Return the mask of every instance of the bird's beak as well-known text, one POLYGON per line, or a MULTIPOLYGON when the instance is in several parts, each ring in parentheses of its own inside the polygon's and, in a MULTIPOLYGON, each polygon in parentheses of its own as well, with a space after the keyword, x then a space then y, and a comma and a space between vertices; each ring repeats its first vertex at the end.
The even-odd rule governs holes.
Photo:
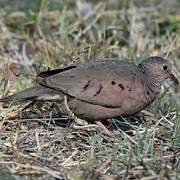
POLYGON ((169 73, 169 78, 173 80, 177 86, 179 83, 178 79, 171 73, 170 75, 169 73))

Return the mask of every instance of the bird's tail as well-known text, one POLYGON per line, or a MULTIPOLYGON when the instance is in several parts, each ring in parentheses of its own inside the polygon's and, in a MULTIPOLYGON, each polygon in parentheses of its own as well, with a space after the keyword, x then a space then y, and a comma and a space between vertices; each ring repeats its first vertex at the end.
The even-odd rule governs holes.
POLYGON ((29 88, 12 95, 5 97, 1 98, 0 101, 1 102, 6 102, 14 100, 14 101, 27 100, 53 100, 53 96, 55 101, 56 100, 55 97, 57 98, 61 98, 59 93, 56 93, 58 92, 54 90, 40 85, 36 85, 38 86, 31 87, 29 88))

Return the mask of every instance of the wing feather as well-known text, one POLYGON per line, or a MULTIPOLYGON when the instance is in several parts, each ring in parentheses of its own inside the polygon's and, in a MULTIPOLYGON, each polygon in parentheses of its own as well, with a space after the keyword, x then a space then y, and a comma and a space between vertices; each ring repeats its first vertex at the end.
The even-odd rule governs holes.
POLYGON ((40 83, 57 90, 61 91, 66 94, 79 100, 94 104, 99 105, 110 107, 120 107, 122 103, 125 99, 130 91, 133 91, 134 84, 135 80, 138 75, 138 70, 137 66, 131 63, 122 61, 105 60, 107 61, 101 61, 94 63, 85 64, 74 67, 48 77, 44 79, 44 80, 40 83))

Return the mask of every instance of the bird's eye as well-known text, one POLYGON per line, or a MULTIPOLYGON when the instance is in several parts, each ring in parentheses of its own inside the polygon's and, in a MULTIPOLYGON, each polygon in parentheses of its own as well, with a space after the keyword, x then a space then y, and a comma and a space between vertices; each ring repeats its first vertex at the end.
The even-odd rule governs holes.
POLYGON ((167 64, 166 66, 165 64, 163 67, 163 70, 167 70, 168 68, 167 64))

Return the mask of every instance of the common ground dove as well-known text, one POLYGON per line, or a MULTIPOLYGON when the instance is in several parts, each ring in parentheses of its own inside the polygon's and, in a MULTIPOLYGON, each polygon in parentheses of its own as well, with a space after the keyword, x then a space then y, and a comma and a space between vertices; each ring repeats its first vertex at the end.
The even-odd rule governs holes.
POLYGON ((13 100, 19 100, 23 99, 30 100, 46 100, 63 102, 66 96, 68 106, 73 113, 78 117, 93 120, 99 120, 121 116, 126 116, 134 114, 146 108, 159 94, 161 86, 165 79, 170 78, 178 85, 178 81, 172 73, 168 61, 161 57, 153 56, 155 57, 150 57, 144 60, 138 65, 125 61, 111 60, 105 60, 78 65, 72 65, 59 69, 57 69, 40 73, 39 76, 41 79, 37 85, 13 95, 0 99, 0 101, 7 102, 13 100))

